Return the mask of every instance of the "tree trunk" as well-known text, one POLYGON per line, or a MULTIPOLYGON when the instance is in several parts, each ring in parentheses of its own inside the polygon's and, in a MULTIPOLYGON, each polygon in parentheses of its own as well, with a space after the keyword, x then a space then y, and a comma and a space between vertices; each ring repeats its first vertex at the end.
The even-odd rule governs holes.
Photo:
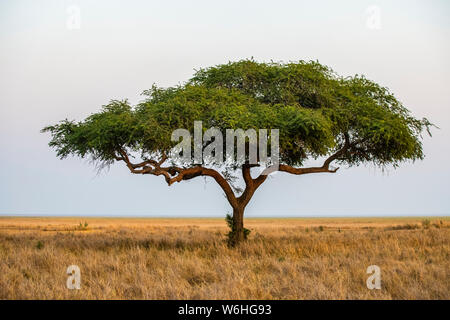
POLYGON ((244 206, 241 206, 233 208, 233 233, 231 241, 232 245, 237 245, 243 241, 245 240, 244 226, 243 224, 244 206))

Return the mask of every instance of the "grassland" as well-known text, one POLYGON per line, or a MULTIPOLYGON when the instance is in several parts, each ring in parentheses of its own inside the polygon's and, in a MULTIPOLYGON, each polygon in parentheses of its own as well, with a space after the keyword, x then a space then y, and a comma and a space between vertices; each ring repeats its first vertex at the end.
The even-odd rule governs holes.
POLYGON ((0 299, 450 299, 450 218, 368 218, 246 219, 246 227, 252 230, 249 241, 235 249, 228 248, 225 241, 226 228, 224 219, 53 218, 24 218, 0 217, 0 299), (377 264, 381 269, 382 290, 369 290, 366 286, 366 267, 377 264), (81 268, 81 290, 66 289, 66 268, 73 263, 81 268))

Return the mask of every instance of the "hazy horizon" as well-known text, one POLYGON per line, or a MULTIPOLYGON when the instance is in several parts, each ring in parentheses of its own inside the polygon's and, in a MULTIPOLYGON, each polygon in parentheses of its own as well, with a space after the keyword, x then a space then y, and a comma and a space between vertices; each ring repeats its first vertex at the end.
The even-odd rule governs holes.
MULTIPOLYGON (((119 214, 86 214, 82 215, 64 214, 18 214, 0 214, 0 218, 14 217, 29 218, 55 218, 59 217, 64 218, 121 218, 128 219, 126 218, 135 219, 145 218, 164 219, 208 219, 208 218, 221 220, 225 218, 226 211, 223 215, 217 213, 214 215, 176 215, 176 213, 170 214, 119 214)), ((269 215, 255 215, 250 214, 244 216, 247 218, 276 219, 303 218, 307 219, 314 218, 422 218, 450 218, 450 214, 424 215, 392 214, 370 214, 360 215, 356 214, 352 215, 338 214, 330 215, 332 214, 309 214, 311 215, 306 214, 292 215, 269 215)), ((230 209, 228 213, 233 213, 230 209)))

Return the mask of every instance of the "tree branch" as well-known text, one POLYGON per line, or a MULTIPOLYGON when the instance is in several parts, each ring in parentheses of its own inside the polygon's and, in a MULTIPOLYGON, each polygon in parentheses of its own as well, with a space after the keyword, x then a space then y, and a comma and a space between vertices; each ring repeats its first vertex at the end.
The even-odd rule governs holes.
POLYGON ((231 187, 225 178, 220 173, 213 169, 197 166, 189 168, 183 168, 174 166, 166 167, 160 167, 167 160, 167 156, 164 153, 159 161, 149 159, 137 164, 131 162, 127 153, 123 150, 119 149, 120 156, 115 156, 116 161, 124 161, 131 173, 138 174, 149 174, 157 176, 163 175, 166 181, 169 186, 176 182, 179 182, 185 180, 189 180, 199 176, 205 176, 212 177, 219 185, 225 193, 228 200, 233 207, 237 205, 237 199, 231 187))
POLYGON ((264 182, 267 177, 267 175, 262 176, 261 174, 257 179, 253 179, 251 176, 251 168, 259 165, 252 165, 247 163, 242 165, 242 171, 244 182, 245 180, 246 187, 244 191, 241 196, 237 199, 239 204, 243 205, 244 207, 247 205, 254 193, 260 185, 264 182))
POLYGON ((329 168, 332 161, 339 159, 351 147, 348 134, 344 134, 344 146, 325 160, 321 167, 296 168, 285 164, 280 164, 277 169, 275 166, 267 168, 254 180, 251 176, 251 168, 259 165, 254 165, 246 163, 242 165, 242 174, 246 187, 241 196, 236 197, 229 183, 220 173, 213 169, 203 167, 199 165, 194 167, 184 168, 174 166, 166 167, 160 167, 167 160, 167 156, 164 153, 159 161, 149 159, 137 164, 131 162, 128 155, 123 149, 119 149, 120 156, 114 156, 117 161, 124 161, 131 172, 137 174, 151 174, 156 176, 163 175, 166 181, 169 186, 176 182, 180 182, 184 180, 189 180, 201 176, 208 176, 212 178, 217 182, 224 192, 232 207, 242 206, 246 206, 256 190, 267 178, 268 174, 274 171, 279 171, 299 175, 313 173, 327 172, 332 173, 336 172, 340 168, 331 169, 329 168))
POLYGON ((348 133, 344 133, 344 146, 326 159, 321 167, 315 167, 297 168, 287 165, 283 164, 279 164, 278 170, 273 166, 265 169, 257 179, 262 179, 261 176, 266 176, 270 173, 274 171, 278 171, 285 172, 293 174, 298 175, 313 173, 318 173, 325 172, 330 173, 334 173, 340 168, 331 169, 329 168, 332 161, 336 160, 347 152, 351 145, 349 139, 348 133))

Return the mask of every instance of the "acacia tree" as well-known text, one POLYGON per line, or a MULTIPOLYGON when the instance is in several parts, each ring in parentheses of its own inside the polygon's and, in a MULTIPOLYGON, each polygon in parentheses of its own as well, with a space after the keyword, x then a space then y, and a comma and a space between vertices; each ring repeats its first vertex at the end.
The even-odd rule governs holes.
POLYGON ((79 122, 65 120, 55 125, 44 128, 43 132, 50 132, 52 137, 49 146, 55 148, 60 159, 72 155, 91 158, 103 166, 122 161, 132 174, 163 176, 168 185, 202 176, 214 179, 222 189, 233 210, 231 243, 236 244, 247 238, 243 222, 244 211, 256 190, 268 177, 264 173, 254 177, 251 171, 252 167, 266 165, 260 161, 256 164, 232 162, 223 169, 205 158, 202 164, 187 163, 177 163, 170 154, 175 142, 171 141, 171 133, 177 128, 193 128, 194 121, 203 121, 204 128, 215 127, 221 129, 279 129, 279 164, 276 170, 295 175, 318 173, 335 173, 339 168, 331 166, 332 162, 350 167, 366 163, 372 163, 379 167, 390 165, 397 167, 402 161, 423 159, 421 136, 424 129, 429 132, 431 124, 427 119, 415 119, 389 90, 361 76, 340 77, 329 68, 316 62, 276 63, 259 63, 253 60, 244 60, 198 70, 189 81, 182 85, 166 88, 153 87, 143 93, 145 100, 133 107, 126 101, 112 101, 96 113, 79 122), (324 159, 322 165, 309 167, 304 164, 309 159, 324 159), (240 190, 234 181, 240 175, 244 187, 240 190))

